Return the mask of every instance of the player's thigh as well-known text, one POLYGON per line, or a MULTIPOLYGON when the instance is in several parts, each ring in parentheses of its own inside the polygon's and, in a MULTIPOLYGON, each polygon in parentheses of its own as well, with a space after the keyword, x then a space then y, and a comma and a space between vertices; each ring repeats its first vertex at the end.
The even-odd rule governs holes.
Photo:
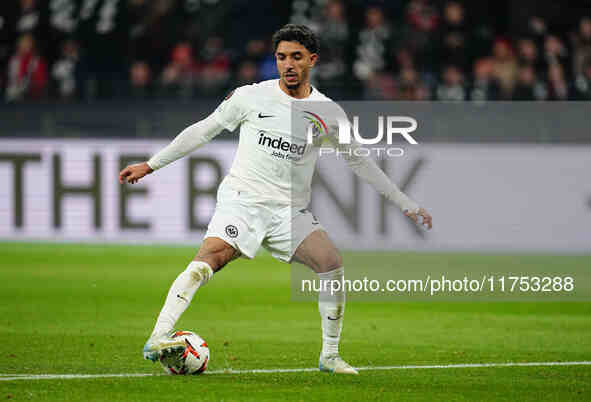
POLYGON ((240 256, 253 259, 264 237, 264 227, 265 213, 253 199, 251 195, 234 189, 229 185, 222 183, 218 190, 217 201, 215 211, 208 225, 203 244, 195 259, 208 262, 214 271, 221 269, 227 263, 240 256))
POLYGON ((218 271, 222 268, 229 262, 237 258, 241 255, 239 251, 222 239, 215 237, 206 237, 197 254, 194 259, 196 261, 203 261, 209 264, 214 272, 218 271))
POLYGON ((342 259, 338 250, 327 234, 325 230, 320 229, 312 232, 303 240, 297 248, 294 255, 293 260, 309 267, 318 273, 327 272, 338 268, 342 266, 342 259))

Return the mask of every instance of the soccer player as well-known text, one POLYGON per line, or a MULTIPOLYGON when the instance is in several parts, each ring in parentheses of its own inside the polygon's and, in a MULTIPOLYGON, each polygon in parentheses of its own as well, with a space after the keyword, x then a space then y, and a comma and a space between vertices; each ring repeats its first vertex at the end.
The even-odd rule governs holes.
MULTIPOLYGON (((198 289, 212 279, 214 273, 239 256, 253 258, 261 245, 281 261, 302 263, 314 270, 323 283, 342 282, 344 275, 342 259, 327 233, 307 208, 310 198, 312 176, 318 155, 318 147, 307 143, 306 134, 292 132, 291 109, 300 101, 333 102, 309 84, 310 71, 318 59, 318 40, 307 26, 288 24, 274 34, 273 44, 277 67, 280 78, 240 87, 231 92, 211 115, 185 129, 166 147, 146 162, 128 166, 120 172, 119 182, 135 183, 145 176, 188 154, 212 139, 224 129, 232 131, 240 127, 239 146, 231 169, 218 189, 216 208, 201 247, 196 256, 172 284, 153 331, 144 348, 144 357, 155 362, 163 353, 178 345, 169 336, 182 313, 186 310, 198 289)), ((340 357, 338 349, 345 307, 344 289, 334 293, 328 285, 319 295, 322 335, 322 349, 319 360, 319 370, 336 373, 357 374, 356 370, 340 357)), ((379 168, 371 157, 355 155, 366 153, 344 152, 344 158, 353 171, 401 209, 407 217, 417 222, 420 216, 423 225, 431 229, 432 217, 398 189, 379 168)), ((332 122, 327 136, 335 140, 336 125, 332 122)), ((358 145, 339 144, 333 140, 334 147, 349 149, 358 145)))

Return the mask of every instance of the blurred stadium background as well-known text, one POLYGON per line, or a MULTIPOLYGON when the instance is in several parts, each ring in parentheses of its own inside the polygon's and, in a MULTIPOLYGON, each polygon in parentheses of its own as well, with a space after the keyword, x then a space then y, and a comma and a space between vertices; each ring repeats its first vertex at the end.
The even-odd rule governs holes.
POLYGON ((589 1, 582 0, 559 4, 553 1, 511 0, 470 2, 435 0, 350 1, 336 0, 261 0, 254 3, 244 0, 12 0, 2 2, 0 9, 0 89, 6 102, 51 100, 66 102, 121 98, 134 99, 198 99, 221 94, 238 85, 277 77, 270 48, 270 36, 280 25, 290 22, 308 24, 322 39, 321 59, 313 77, 314 83, 335 99, 414 100, 591 100, 591 14, 589 1))

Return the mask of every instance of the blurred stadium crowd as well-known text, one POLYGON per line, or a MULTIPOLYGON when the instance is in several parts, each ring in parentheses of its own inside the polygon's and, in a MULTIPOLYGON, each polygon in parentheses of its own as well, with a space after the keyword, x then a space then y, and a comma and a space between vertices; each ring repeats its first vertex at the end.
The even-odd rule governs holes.
POLYGON ((0 93, 6 102, 52 99, 60 100, 129 98, 144 99, 171 97, 191 99, 203 96, 217 96, 236 86, 277 77, 270 45, 271 34, 284 23, 290 22, 307 24, 318 33, 321 41, 320 61, 313 74, 313 82, 335 99, 420 100, 591 100, 591 13, 574 13, 557 25, 530 6, 513 25, 502 19, 508 2, 413 0, 368 1, 358 0, 290 0, 286 1, 208 0, 4 0, 0 6, 0 93), (495 15, 488 13, 496 4, 500 8, 495 15))

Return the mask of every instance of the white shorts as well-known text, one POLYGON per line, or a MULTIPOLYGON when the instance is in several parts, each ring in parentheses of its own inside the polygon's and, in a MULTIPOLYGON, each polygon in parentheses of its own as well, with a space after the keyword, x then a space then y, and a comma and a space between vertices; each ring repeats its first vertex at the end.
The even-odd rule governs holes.
POLYGON ((224 181, 218 190, 215 212, 208 226, 205 238, 212 237, 220 238, 232 246, 247 258, 254 258, 261 245, 270 252, 275 258, 289 263, 297 248, 306 237, 315 230, 325 230, 314 215, 308 210, 304 208, 295 208, 277 203, 272 200, 263 200, 246 192, 234 190, 224 181))

